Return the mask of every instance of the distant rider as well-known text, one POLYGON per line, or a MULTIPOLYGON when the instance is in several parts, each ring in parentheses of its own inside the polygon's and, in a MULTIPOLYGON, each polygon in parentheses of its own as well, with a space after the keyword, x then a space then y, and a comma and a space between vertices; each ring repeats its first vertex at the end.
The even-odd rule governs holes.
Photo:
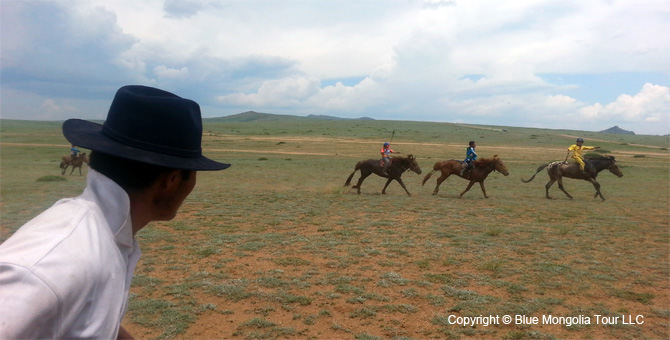
POLYGON ((388 176, 387 169, 391 162, 390 154, 395 152, 390 148, 390 143, 386 142, 387 143, 384 143, 382 148, 380 152, 381 153, 382 175, 387 176, 388 176))
POLYGON ((71 147, 70 152, 72 160, 76 159, 79 156, 80 150, 77 149, 75 145, 72 144, 71 147))
POLYGON ((469 143, 469 147, 467 147, 466 152, 466 157, 464 161, 466 165, 461 171, 460 175, 463 176, 467 172, 471 170, 474 166, 474 161, 477 160, 477 155, 475 151, 476 145, 475 141, 470 141, 469 143))
POLYGON ((572 151, 572 157, 579 165, 581 172, 585 175, 590 175, 585 172, 585 167, 584 158, 582 152, 585 150, 592 150, 599 149, 599 146, 593 147, 583 146, 584 140, 582 137, 576 139, 576 144, 572 145, 568 148, 568 153, 566 156, 566 160, 572 151))

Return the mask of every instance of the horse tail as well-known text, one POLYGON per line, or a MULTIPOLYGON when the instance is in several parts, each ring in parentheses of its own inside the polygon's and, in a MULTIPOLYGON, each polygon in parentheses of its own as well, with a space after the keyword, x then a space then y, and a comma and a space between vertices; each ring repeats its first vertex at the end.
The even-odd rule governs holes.
POLYGON ((551 163, 547 163, 547 164, 542 165, 537 168, 536 172, 530 179, 526 180, 525 181, 522 177, 521 180, 522 182, 527 183, 531 182, 535 177, 538 173, 548 166, 551 163))
POLYGON ((360 169, 360 165, 362 161, 359 161, 356 165, 354 170, 348 177, 344 185, 346 187, 348 187, 350 184, 353 177, 357 170, 358 171, 360 169))
POLYGON ((432 174, 441 169, 442 165, 442 162, 439 161, 435 163, 433 167, 433 171, 429 172, 424 178, 422 182, 422 186, 429 180, 432 175, 432 174))
POLYGON ((60 166, 61 169, 64 169, 66 164, 66 163, 65 161, 61 161, 60 166))
POLYGON ((426 184, 425 183, 429 180, 433 173, 434 173, 438 170, 434 170, 428 173, 427 174, 424 178, 422 182, 422 186, 426 184))

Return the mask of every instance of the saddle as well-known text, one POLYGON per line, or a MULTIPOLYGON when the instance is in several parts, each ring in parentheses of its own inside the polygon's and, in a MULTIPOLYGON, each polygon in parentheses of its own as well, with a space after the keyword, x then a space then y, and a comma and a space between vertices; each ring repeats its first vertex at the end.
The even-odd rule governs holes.
MULTIPOLYGON (((454 160, 459 162, 461 166, 462 169, 465 169, 468 165, 468 163, 463 160, 458 160, 454 159, 454 160)), ((474 162, 470 163, 472 164, 472 168, 474 168, 474 162)))

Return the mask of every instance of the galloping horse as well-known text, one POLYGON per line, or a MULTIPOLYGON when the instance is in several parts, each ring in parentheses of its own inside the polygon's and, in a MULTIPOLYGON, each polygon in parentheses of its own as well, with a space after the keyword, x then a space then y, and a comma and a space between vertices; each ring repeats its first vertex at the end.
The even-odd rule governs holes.
POLYGON ((82 152, 79 156, 74 159, 73 160, 71 155, 64 155, 61 160, 60 167, 62 170, 61 174, 64 175, 66 170, 68 166, 72 166, 70 176, 76 168, 79 168, 79 174, 81 175, 81 168, 83 163, 89 164, 89 160, 87 154, 82 152))
POLYGON ((360 161, 355 165, 355 169, 347 179, 344 186, 349 186, 356 171, 360 170, 361 174, 357 184, 351 188, 357 189, 357 193, 360 194, 360 188, 363 181, 373 173, 381 177, 388 178, 388 179, 382 191, 382 194, 386 194, 385 190, 392 181, 395 180, 400 184, 407 194, 409 196, 411 196, 410 192, 408 191, 401 178, 402 173, 408 169, 420 175, 422 172, 415 158, 411 154, 406 157, 392 157, 392 160, 386 171, 388 175, 382 173, 383 169, 379 159, 371 159, 360 161))
POLYGON ((449 176, 453 174, 470 181, 466 189, 460 193, 460 198, 477 182, 479 183, 485 198, 488 198, 485 190, 484 181, 491 172, 497 171, 506 176, 510 175, 506 167, 498 155, 495 155, 491 158, 484 158, 474 161, 474 167, 467 173, 461 176, 461 171, 463 168, 463 162, 459 160, 453 160, 440 161, 434 164, 433 171, 427 174, 423 180, 422 185, 426 183, 433 173, 437 171, 441 171, 441 176, 437 179, 437 183, 432 195, 436 195, 442 182, 446 180, 449 176))
POLYGON ((520 179, 525 183, 532 181, 539 172, 546 167, 550 180, 546 185, 546 198, 549 199, 553 198, 549 194, 549 189, 557 180, 559 188, 571 199, 574 198, 563 188, 562 177, 577 179, 581 179, 592 183, 596 191, 594 198, 600 196, 603 201, 606 200, 600 191, 600 185, 596 180, 598 173, 606 169, 620 178, 624 175, 619 168, 613 156, 598 156, 585 159, 586 166, 585 169, 591 174, 586 174, 579 169, 579 164, 572 162, 568 163, 559 161, 546 164, 538 167, 536 173, 528 180, 520 179))

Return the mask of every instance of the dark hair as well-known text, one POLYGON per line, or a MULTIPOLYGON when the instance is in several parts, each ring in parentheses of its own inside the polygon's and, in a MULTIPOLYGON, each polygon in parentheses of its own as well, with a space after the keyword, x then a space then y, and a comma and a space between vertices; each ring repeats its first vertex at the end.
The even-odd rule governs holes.
POLYGON ((469 144, 471 147, 474 143, 475 145, 475 141, 470 141, 469 144))
MULTIPOLYGON (((89 157, 91 168, 113 180, 127 192, 138 191, 148 188, 156 182, 161 174, 177 170, 175 169, 149 164, 127 159, 96 151, 92 151, 89 157)), ((187 180, 190 178, 192 170, 181 170, 182 179, 187 180)))

